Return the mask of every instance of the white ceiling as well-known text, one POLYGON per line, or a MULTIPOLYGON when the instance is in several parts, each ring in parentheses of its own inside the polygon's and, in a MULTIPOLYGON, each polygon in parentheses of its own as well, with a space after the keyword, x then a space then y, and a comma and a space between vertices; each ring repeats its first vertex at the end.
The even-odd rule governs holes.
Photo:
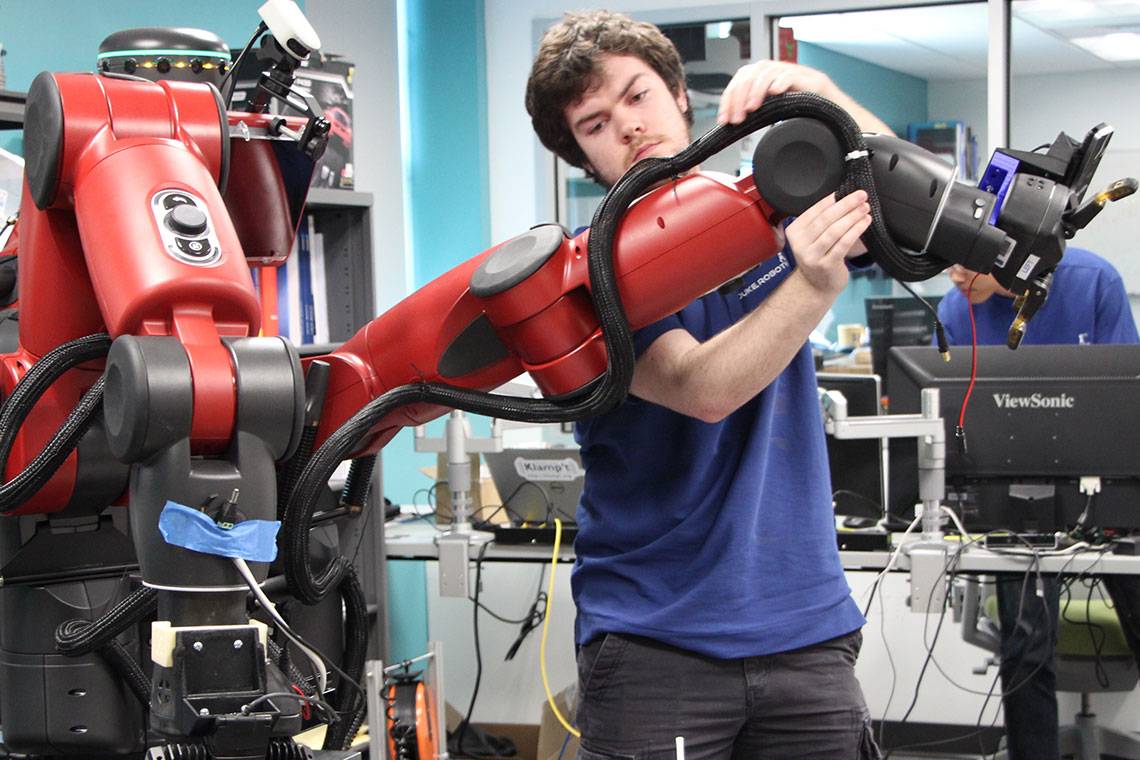
MULTIPOLYGON (((986 72, 988 17, 985 2, 930 6, 783 17, 780 25, 794 28, 796 39, 927 80, 984 79, 986 72)), ((1140 3, 1135 0, 1021 0, 1013 3, 1011 57, 1014 76, 1140 67, 1140 61, 1109 63, 1070 42, 1070 38, 1115 32, 1140 32, 1140 3)))

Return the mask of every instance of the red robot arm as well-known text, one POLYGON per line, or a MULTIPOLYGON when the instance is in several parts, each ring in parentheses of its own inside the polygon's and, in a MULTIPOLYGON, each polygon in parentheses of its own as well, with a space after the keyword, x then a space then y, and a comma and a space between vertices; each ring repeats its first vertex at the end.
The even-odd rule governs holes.
MULTIPOLYGON (((570 239, 558 225, 542 225, 503 243, 452 269, 367 325, 333 354, 319 358, 332 366, 331 376, 317 440, 318 444, 369 401, 394 388, 411 383, 439 382, 480 391, 493 388, 524 372, 529 372, 546 398, 560 398, 580 390, 604 372, 608 363, 598 319, 590 300, 586 253, 589 230, 570 239)), ((614 247, 615 277, 629 323, 635 330, 678 310, 692 300, 778 252, 779 245, 770 222, 771 210, 759 197, 750 176, 728 184, 713 176, 698 174, 672 181, 640 199, 622 219, 614 247)), ((446 412, 442 406, 415 403, 394 410, 371 428, 356 455, 377 451, 403 427, 421 424, 446 412)))

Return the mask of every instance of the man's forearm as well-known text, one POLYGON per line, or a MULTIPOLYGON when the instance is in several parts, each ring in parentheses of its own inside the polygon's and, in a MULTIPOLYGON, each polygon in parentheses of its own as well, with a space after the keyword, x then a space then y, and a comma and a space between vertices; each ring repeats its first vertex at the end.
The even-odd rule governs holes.
MULTIPOLYGON (((702 343, 694 343, 671 368, 647 367, 634 375, 633 392, 637 395, 706 421, 717 421, 741 406, 765 388, 781 373, 800 350, 808 336, 826 313, 834 298, 815 289, 799 271, 793 271, 786 281, 754 311, 737 323, 702 343)), ((652 347, 637 364, 654 362, 652 347)))

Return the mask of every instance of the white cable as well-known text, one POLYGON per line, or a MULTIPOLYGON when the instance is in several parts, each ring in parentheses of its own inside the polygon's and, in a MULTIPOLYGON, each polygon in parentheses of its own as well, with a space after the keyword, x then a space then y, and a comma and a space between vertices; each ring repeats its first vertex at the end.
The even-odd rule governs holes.
POLYGON ((940 511, 944 512, 950 517, 963 540, 967 539, 968 535, 966 530, 958 515, 951 509, 944 505, 940 505, 940 511))
POLYGON ((880 726, 880 744, 883 743, 884 727, 889 715, 889 710, 895 694, 897 682, 897 671, 890 648, 885 627, 885 589, 879 595, 880 634, 891 671, 891 684, 886 703, 884 708, 880 726))
POLYGON ((892 570, 903 548, 905 537, 911 533, 918 525, 921 521, 921 515, 915 517, 900 537, 899 542, 889 558, 887 565, 884 568, 876 577, 866 593, 864 592, 864 601, 881 580, 892 570))
POLYGON ((234 557, 233 561, 239 572, 264 610, 277 622, 279 630, 303 652, 313 665, 318 679, 319 689, 318 697, 323 698, 327 690, 327 675, 325 665, 320 656, 297 637, 277 611, 275 606, 260 587, 247 564, 242 558, 234 557))

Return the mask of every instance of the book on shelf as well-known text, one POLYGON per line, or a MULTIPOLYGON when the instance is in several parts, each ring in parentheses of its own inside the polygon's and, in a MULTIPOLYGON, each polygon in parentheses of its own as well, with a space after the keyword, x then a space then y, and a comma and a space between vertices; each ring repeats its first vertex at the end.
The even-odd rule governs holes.
POLYGON ((288 339, 298 346, 330 342, 330 326, 323 236, 317 231, 313 215, 307 215, 299 227, 291 252, 285 263, 277 267, 275 273, 271 267, 257 267, 252 270, 253 283, 261 297, 265 335, 277 334, 288 339), (271 276, 274 281, 269 288, 264 287, 271 276))

